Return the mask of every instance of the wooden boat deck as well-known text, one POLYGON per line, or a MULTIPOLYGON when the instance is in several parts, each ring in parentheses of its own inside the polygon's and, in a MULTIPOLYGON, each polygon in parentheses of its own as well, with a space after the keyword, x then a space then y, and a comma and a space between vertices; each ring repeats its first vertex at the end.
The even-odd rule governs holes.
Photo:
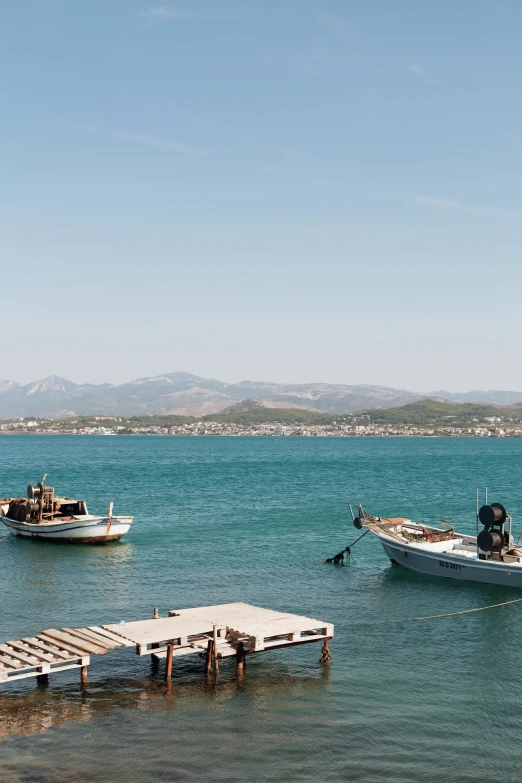
POLYGON ((333 636, 334 626, 316 619, 262 608, 243 603, 232 603, 219 605, 169 611, 169 617, 78 628, 47 629, 35 636, 0 644, 0 685, 16 680, 43 675, 80 667, 85 680, 91 655, 99 655, 119 647, 135 647, 138 655, 152 654, 158 658, 164 657, 170 648, 170 657, 204 653, 213 643, 216 659, 237 656, 239 648, 244 655, 312 642, 326 642, 333 636))

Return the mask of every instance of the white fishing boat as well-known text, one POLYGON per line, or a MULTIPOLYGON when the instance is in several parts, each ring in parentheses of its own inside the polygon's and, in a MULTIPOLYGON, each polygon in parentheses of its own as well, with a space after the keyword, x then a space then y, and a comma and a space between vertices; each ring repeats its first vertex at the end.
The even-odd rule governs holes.
POLYGON ((357 529, 367 528, 378 538, 386 554, 393 564, 422 574, 513 587, 522 587, 522 547, 514 544, 511 519, 502 504, 495 503, 477 508, 477 536, 457 533, 451 524, 443 521, 444 527, 438 528, 401 517, 393 518, 375 517, 365 512, 359 505, 359 516, 353 520, 357 529), (479 521, 483 524, 483 530, 478 531, 479 521))
POLYGON ((55 495, 54 488, 45 485, 45 478, 35 486, 29 485, 27 489, 27 498, 5 498, 0 501, 0 519, 11 532, 20 537, 57 542, 95 544, 102 544, 121 539, 128 531, 134 518, 130 516, 113 516, 113 502, 110 502, 106 516, 89 514, 85 501, 55 495))

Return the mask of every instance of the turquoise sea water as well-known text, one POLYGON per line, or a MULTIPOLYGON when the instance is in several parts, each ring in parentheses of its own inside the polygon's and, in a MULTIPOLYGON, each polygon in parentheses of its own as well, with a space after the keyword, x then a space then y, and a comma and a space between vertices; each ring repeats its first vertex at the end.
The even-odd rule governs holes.
POLYGON ((200 660, 176 661, 172 689, 163 683, 163 669, 125 649, 91 659, 88 688, 81 689, 77 670, 51 676, 47 688, 25 680, 0 690, 0 783, 64 783, 90 781, 109 783, 191 783, 211 781, 387 781, 425 783, 439 780, 519 783, 522 765, 522 604, 435 621, 361 625, 356 622, 451 612, 522 597, 522 591, 417 576, 393 567, 370 534, 355 547, 351 563, 343 568, 320 563, 358 536, 347 514, 348 501, 383 515, 405 515, 435 523, 445 517, 471 533, 474 529, 474 487, 488 485, 491 499, 503 502, 514 517, 517 536, 522 524, 522 440, 183 438, 0 436, 0 494, 23 494, 27 483, 48 474, 48 483, 67 494, 86 498, 91 511, 105 511, 108 500, 115 500, 115 512, 135 514, 133 529, 124 541, 104 547, 73 547, 24 541, 0 530, 0 641, 27 636, 49 627, 76 626, 150 617, 155 605, 164 616, 169 609, 239 600, 316 617, 336 623, 330 666, 319 666, 319 644, 251 657, 243 681, 236 680, 233 662, 223 662, 218 683, 206 684, 200 660))

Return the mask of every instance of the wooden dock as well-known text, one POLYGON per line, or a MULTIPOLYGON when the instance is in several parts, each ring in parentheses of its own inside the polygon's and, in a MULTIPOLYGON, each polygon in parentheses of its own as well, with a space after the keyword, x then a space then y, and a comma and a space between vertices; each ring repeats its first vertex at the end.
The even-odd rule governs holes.
POLYGON ((170 678, 174 659, 180 656, 197 655, 204 656, 206 672, 218 671, 220 659, 235 657, 238 670, 243 670, 247 656, 255 653, 310 643, 323 642, 322 663, 329 659, 329 641, 333 636, 335 626, 322 621, 293 614, 279 612, 242 603, 231 603, 221 605, 172 610, 167 618, 159 618, 155 609, 153 619, 77 628, 48 629, 35 636, 0 644, 0 686, 12 681, 32 677, 45 677, 52 673, 80 667, 82 681, 86 681, 91 655, 104 654, 116 648, 134 647, 138 655, 153 655, 157 659, 166 657, 166 679, 170 678))

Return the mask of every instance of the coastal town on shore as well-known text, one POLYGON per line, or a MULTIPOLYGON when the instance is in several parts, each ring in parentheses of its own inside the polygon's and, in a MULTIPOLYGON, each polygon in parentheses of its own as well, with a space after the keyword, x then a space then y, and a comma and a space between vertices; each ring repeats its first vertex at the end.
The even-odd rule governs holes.
POLYGON ((87 425, 71 420, 42 420, 22 419, 0 422, 0 434, 130 435, 153 436, 249 436, 282 437, 463 437, 522 437, 522 425, 518 422, 505 421, 502 417, 489 417, 488 421, 468 427, 450 426, 423 427, 410 425, 384 424, 365 421, 365 417, 352 416, 350 422, 333 422, 329 424, 292 424, 273 422, 254 424, 244 424, 225 422, 199 421, 171 426, 143 425, 129 426, 128 422, 122 423, 120 417, 96 417, 87 425))

